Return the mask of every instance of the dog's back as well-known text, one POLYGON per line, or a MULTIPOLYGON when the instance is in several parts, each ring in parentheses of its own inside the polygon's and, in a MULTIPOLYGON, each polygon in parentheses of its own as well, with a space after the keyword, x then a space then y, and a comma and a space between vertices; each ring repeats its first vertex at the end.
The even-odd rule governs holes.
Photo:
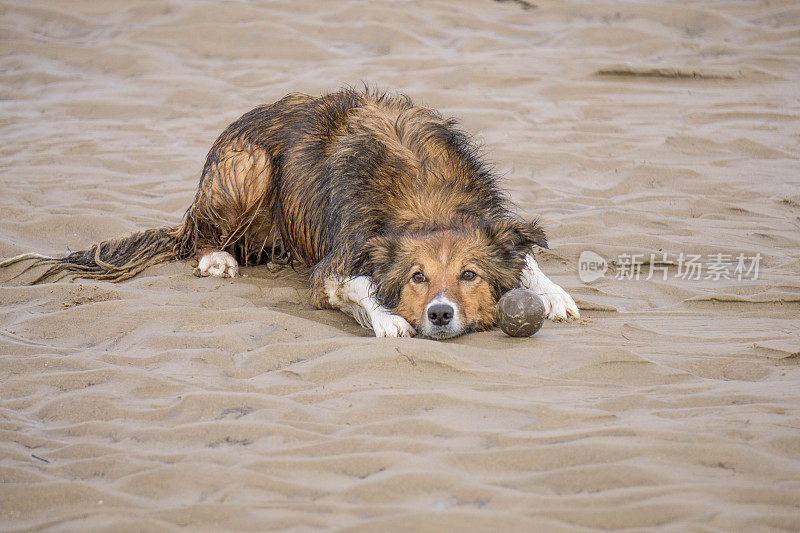
POLYGON ((354 256, 370 236, 389 231, 444 228, 464 224, 469 218, 501 216, 507 211, 493 177, 482 164, 469 137, 432 109, 416 106, 406 97, 346 90, 315 98, 294 93, 271 105, 256 108, 232 124, 218 139, 208 156, 197 197, 187 217, 193 248, 233 249, 239 261, 259 260, 265 250, 283 249, 294 259, 323 272, 348 273, 354 256))
POLYGON ((230 125, 215 141, 206 159, 196 196, 182 223, 94 245, 89 249, 61 258, 38 258, 51 266, 37 281, 62 273, 117 281, 128 278, 155 262, 200 256, 204 250, 224 250, 244 264, 298 261, 318 271, 347 273, 359 248, 372 235, 380 232, 454 226, 473 217, 491 218, 505 214, 504 201, 468 136, 433 109, 416 106, 405 96, 347 89, 318 97, 294 93, 272 104, 255 108, 230 125))

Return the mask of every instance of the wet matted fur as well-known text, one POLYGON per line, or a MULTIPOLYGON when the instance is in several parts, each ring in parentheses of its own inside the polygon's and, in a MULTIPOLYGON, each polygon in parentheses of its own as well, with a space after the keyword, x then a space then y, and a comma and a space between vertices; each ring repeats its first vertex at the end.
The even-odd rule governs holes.
MULTIPOLYGON (((324 307, 330 304, 324 281, 364 275, 372 278, 376 301, 396 313, 408 306, 409 278, 419 262, 416 252, 427 246, 430 254, 441 247, 459 251, 458 259, 478 272, 485 289, 468 303, 477 306, 468 329, 483 329, 493 326, 494 305, 501 294, 517 285, 532 245, 546 247, 545 234, 535 221, 525 221, 514 215, 492 172, 482 160, 472 140, 455 123, 430 108, 415 105, 406 96, 348 89, 318 97, 293 93, 272 104, 255 108, 230 125, 216 140, 207 157, 195 198, 180 225, 143 231, 130 236, 93 245, 90 249, 55 259, 28 254, 5 261, 0 266, 30 258, 48 267, 33 283, 61 275, 121 281, 158 262, 199 257, 207 250, 228 251, 240 264, 286 263, 299 262, 311 268, 310 281, 314 306, 324 307)), ((405 318, 415 326, 415 318, 407 312, 405 318)))

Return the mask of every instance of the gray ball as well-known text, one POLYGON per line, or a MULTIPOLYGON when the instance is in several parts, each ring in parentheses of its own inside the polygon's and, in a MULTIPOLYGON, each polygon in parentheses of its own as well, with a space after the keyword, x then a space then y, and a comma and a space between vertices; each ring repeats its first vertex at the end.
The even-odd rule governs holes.
POLYGON ((534 292, 528 289, 518 288, 513 289, 502 296, 497 304, 496 315, 496 322, 506 334, 513 337, 528 337, 536 333, 542 326, 545 316, 545 307, 540 297, 534 292))

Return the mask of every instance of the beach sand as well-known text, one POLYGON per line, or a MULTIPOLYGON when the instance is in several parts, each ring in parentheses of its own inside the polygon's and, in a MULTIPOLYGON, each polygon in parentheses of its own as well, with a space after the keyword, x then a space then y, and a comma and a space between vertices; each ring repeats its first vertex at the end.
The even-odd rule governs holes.
POLYGON ((191 263, 164 263, 121 285, 77 280, 26 287, 17 267, 0 272, 0 529, 11 531, 275 530, 424 531, 581 531, 629 528, 698 531, 800 529, 800 43, 800 8, 795 1, 636 2, 468 1, 114 2, 2 1, 0 14, 0 258, 33 251, 57 255, 144 228, 177 224, 193 197, 205 155, 217 135, 243 112, 296 90, 314 95, 361 83, 409 94, 415 101, 458 118, 477 137, 522 215, 541 217, 552 247, 540 256, 541 268, 573 295, 583 310, 579 323, 548 323, 531 339, 509 338, 497 329, 444 342, 421 339, 374 339, 341 312, 312 309, 303 272, 250 267, 235 281, 193 277, 191 263), (705 279, 715 255, 760 257, 758 274, 705 279), (676 264, 650 275, 650 256, 701 255, 702 279, 684 279, 676 264), (578 257, 592 250, 611 264, 604 278, 585 284, 578 277, 578 257), (626 256, 643 260, 640 279, 627 279, 626 256))

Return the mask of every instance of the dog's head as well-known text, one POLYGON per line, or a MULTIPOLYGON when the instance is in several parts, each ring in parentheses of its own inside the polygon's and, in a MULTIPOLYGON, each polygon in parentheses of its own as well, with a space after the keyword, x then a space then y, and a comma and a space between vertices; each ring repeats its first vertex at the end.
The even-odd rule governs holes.
POLYGON ((376 287, 378 300, 413 325, 418 333, 431 338, 446 339, 471 331, 489 329, 494 325, 496 304, 500 296, 517 285, 526 255, 534 244, 546 247, 545 234, 535 222, 530 223, 517 220, 504 220, 499 222, 483 223, 473 228, 451 228, 427 232, 420 231, 379 236, 368 241, 358 259, 359 268, 371 274, 376 287))

